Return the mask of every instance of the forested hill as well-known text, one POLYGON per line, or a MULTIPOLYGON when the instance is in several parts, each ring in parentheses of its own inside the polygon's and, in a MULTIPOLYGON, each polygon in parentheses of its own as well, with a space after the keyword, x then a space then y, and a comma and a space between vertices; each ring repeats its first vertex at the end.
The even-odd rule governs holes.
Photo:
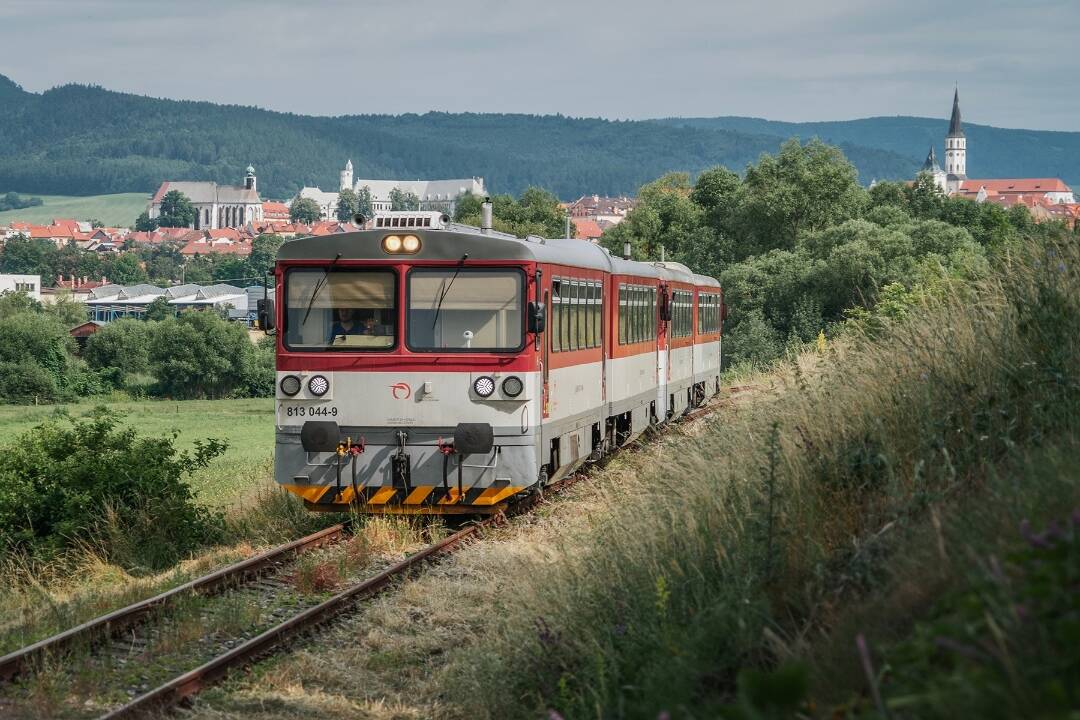
MULTIPOLYGON (((414 179, 483 176, 490 191, 517 193, 530 185, 541 186, 568 200, 585 193, 635 193, 639 186, 670 170, 698 171, 719 163, 740 171, 763 152, 775 152, 783 138, 737 130, 665 126, 657 123, 524 115, 427 113, 423 115, 314 117, 202 102, 162 100, 73 84, 38 93, 27 93, 0 75, 0 191, 72 195, 123 192, 151 192, 165 179, 208 179, 232 183, 239 182, 244 166, 255 165, 263 197, 289 198, 304 183, 336 190, 340 168, 351 157, 357 177, 414 179)), ((862 179, 911 177, 920 159, 880 150, 848 146, 844 150, 859 169, 862 179)))
MULTIPOLYGON (((948 119, 897 116, 869 118, 847 121, 792 123, 742 117, 690 118, 668 118, 657 122, 674 127, 721 130, 760 135, 808 138, 817 137, 832 144, 874 148, 908 158, 924 159, 932 143, 936 147, 939 161, 943 162, 944 139, 948 128, 948 119)), ((1080 132, 1062 132, 999 128, 965 122, 963 127, 968 140, 967 175, 974 178, 1039 177, 1059 177, 1074 187, 1080 187, 1080 132)))

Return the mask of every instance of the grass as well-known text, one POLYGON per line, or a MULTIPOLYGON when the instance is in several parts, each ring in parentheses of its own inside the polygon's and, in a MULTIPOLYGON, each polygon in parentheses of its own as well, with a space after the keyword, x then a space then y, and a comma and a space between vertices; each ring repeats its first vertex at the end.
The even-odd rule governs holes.
POLYGON ((273 399, 175 401, 151 400, 104 402, 91 400, 65 405, 16 406, 0 405, 0 447, 60 411, 81 415, 100 405, 123 415, 125 423, 138 429, 141 435, 155 436, 177 431, 180 449, 190 449, 196 439, 214 438, 227 441, 229 446, 224 456, 215 460, 209 467, 193 476, 190 481, 200 500, 208 505, 225 506, 242 500, 256 490, 271 482, 274 433, 273 399))
MULTIPOLYGON (((63 218, 81 220, 97 219, 110 227, 131 227, 139 214, 146 210, 150 196, 142 193, 127 193, 86 196, 71 196, 39 195, 20 193, 22 197, 41 197, 44 205, 0 212, 0 226, 5 226, 14 221, 22 221, 38 224, 47 224, 55 218, 63 218)), ((4 190, 0 195, 7 194, 4 190)))

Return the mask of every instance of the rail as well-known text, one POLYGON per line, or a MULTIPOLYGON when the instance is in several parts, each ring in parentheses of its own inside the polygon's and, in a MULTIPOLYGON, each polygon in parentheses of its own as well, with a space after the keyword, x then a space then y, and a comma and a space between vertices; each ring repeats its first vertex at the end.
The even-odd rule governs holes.
POLYGON ((195 593, 209 594, 238 580, 255 575, 285 558, 339 540, 346 527, 338 524, 220 569, 149 598, 114 611, 0 657, 0 680, 10 680, 26 670, 34 661, 48 654, 58 654, 81 642, 92 643, 100 638, 114 635, 142 621, 151 613, 167 606, 183 596, 195 593))

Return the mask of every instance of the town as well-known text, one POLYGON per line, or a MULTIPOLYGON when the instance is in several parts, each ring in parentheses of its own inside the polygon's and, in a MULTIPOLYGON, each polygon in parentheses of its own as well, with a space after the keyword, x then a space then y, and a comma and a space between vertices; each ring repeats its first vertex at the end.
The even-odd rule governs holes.
MULTIPOLYGON (((255 325, 255 299, 262 297, 264 268, 244 278, 250 267, 242 261, 250 257, 260 236, 274 236, 276 244, 297 237, 346 233, 358 229, 356 214, 365 218, 364 227, 375 227, 376 218, 419 212, 437 212, 453 218, 461 198, 487 196, 484 178, 404 181, 354 178, 351 158, 344 163, 337 192, 306 186, 289 201, 265 200, 260 196, 255 168, 248 166, 237 185, 222 185, 208 181, 163 181, 149 201, 145 213, 128 228, 96 227, 91 221, 59 218, 44 226, 15 220, 0 230, 0 251, 7 242, 52 243, 58 250, 68 248, 105 257, 155 252, 176 258, 169 267, 178 276, 154 279, 170 281, 167 286, 123 282, 124 278, 59 273, 53 277, 30 273, 0 273, 0 291, 24 292, 46 303, 63 294, 88 305, 88 323, 71 330, 80 336, 118 317, 142 317, 152 301, 164 297, 172 309, 215 308, 233 320, 255 325), (187 265, 204 266, 209 259, 228 271, 213 278, 185 277, 187 265)), ((1005 207, 1024 206, 1035 222, 1060 222, 1070 229, 1080 224, 1080 204, 1071 188, 1058 178, 968 178, 967 148, 957 91, 954 96, 944 148, 945 168, 938 163, 936 147, 931 146, 920 173, 945 195, 1005 207)), ((597 243, 605 231, 619 224, 636 206, 633 198, 589 195, 559 205, 567 218, 571 238, 597 243)), ((139 259, 138 268, 149 271, 146 259, 139 259)))

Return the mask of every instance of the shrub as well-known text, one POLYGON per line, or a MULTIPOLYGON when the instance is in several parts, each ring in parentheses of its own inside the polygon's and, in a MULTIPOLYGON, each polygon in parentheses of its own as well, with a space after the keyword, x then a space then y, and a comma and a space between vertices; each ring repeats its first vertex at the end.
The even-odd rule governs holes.
POLYGON ((19 362, 0 362, 0 398, 12 402, 31 403, 46 402, 56 399, 58 395, 57 385, 53 375, 36 363, 25 361, 19 362))
POLYGON ((99 543, 106 555, 131 567, 163 567, 199 546, 218 537, 222 527, 221 518, 198 505, 183 478, 224 452, 225 444, 212 440, 196 443, 195 453, 177 452, 174 437, 142 438, 132 429, 120 427, 118 417, 100 408, 83 419, 63 418, 45 423, 17 438, 0 453, 0 550, 22 550, 34 554, 52 554, 81 540, 99 543))
POLYGON ((243 326, 228 322, 214 313, 192 311, 155 323, 150 335, 149 356, 151 371, 157 380, 156 393, 176 398, 221 398, 236 394, 245 395, 248 386, 257 375, 253 369, 255 350, 243 326))
POLYGON ((121 319, 109 323, 87 338, 86 346, 82 353, 83 358, 95 369, 115 368, 124 374, 137 373, 145 373, 149 368, 149 344, 152 327, 151 323, 133 319, 121 319))

